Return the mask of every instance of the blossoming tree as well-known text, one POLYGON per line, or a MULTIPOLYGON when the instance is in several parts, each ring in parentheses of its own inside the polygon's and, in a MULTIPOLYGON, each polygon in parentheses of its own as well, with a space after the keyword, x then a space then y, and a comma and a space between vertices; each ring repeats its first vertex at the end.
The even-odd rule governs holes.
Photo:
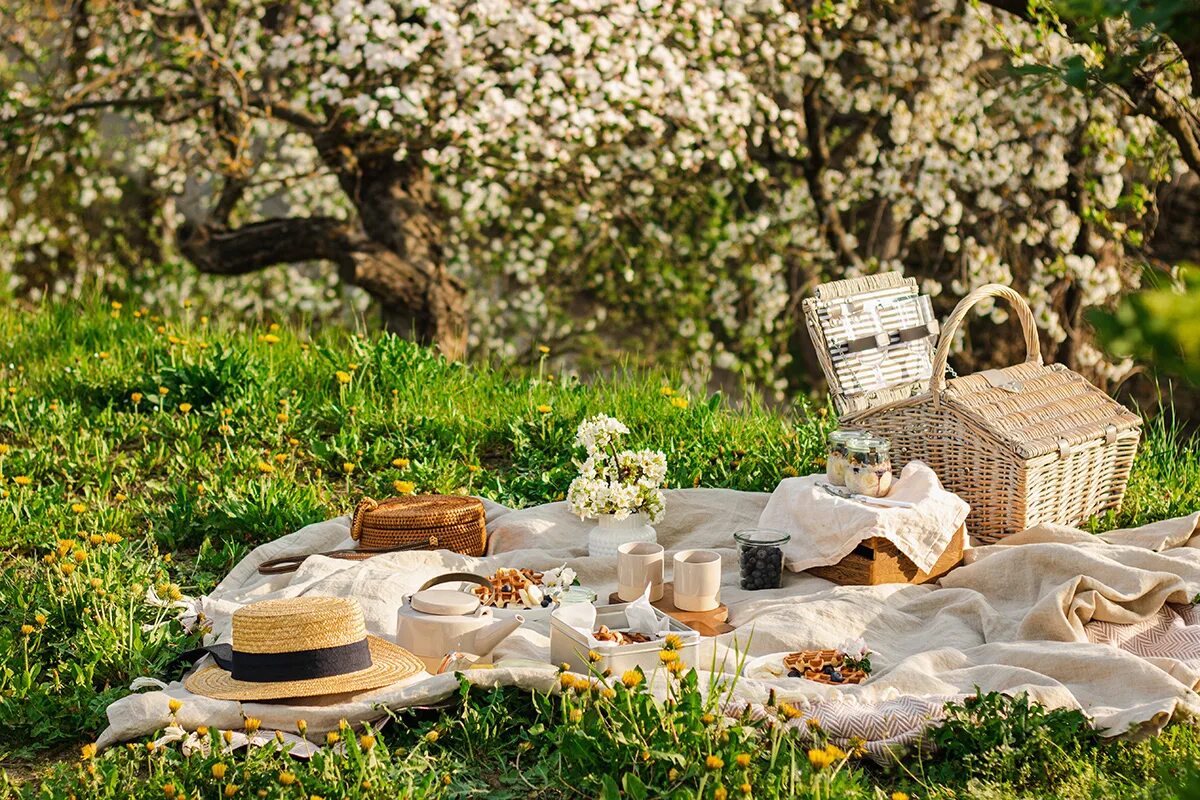
POLYGON ((535 336, 583 351, 599 342, 686 357, 696 370, 739 372, 782 392, 798 374, 798 304, 816 279, 897 267, 923 277, 944 304, 983 281, 1009 282, 1028 293, 1056 358, 1095 372, 1110 370, 1082 332, 1082 309, 1107 302, 1135 281, 1155 208, 1155 188, 1177 171, 1178 147, 1156 122, 1113 99, 1010 73, 1009 54, 1016 49, 1055 64, 1087 45, 961 0, 915 3, 670 0, 363 0, 215 3, 200 0, 80 2, 55 15, 43 4, 20 0, 0 11, 8 33, 10 66, 0 109, 10 190, 0 213, 11 246, 0 250, 9 263, 71 251, 94 222, 86 198, 122 199, 126 186, 149 186, 151 215, 189 261, 205 272, 235 274, 317 259, 335 263, 343 281, 361 286, 379 300, 391 322, 457 354, 469 339, 477 349, 511 354, 535 336), (47 224, 45 195, 71 185, 68 224, 47 224), (109 166, 77 171, 80 161, 109 166))

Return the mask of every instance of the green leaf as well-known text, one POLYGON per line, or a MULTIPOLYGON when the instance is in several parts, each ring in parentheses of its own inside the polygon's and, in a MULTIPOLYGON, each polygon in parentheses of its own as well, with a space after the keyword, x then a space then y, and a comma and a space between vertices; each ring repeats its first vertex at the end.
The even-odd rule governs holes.
POLYGON ((602 790, 598 800, 620 800, 620 791, 615 781, 612 776, 605 774, 602 780, 602 790))
POLYGON ((625 774, 622 781, 622 785, 628 797, 632 798, 632 800, 645 800, 648 796, 647 788, 640 778, 634 773, 630 772, 625 774))

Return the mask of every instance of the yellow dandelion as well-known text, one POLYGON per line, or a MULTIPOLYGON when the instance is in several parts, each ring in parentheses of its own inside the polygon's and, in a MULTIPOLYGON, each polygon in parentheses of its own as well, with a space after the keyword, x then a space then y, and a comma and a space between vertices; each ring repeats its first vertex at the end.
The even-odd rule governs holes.
POLYGON ((669 397, 674 395, 675 391, 672 387, 668 386, 662 386, 659 391, 662 396, 669 397))
POLYGON ((399 494, 404 495, 412 494, 415 490, 415 483, 410 481, 398 480, 393 483, 395 491, 399 494))
POLYGON ((221 737, 226 744, 231 744, 233 739, 233 730, 226 730, 221 732, 221 737))
POLYGON ((263 473, 273 473, 275 469, 272 465, 264 461, 259 461, 257 465, 258 470, 263 473))
POLYGON ((669 673, 677 677, 688 670, 688 666, 683 661, 677 660, 667 664, 667 669, 669 673))
POLYGON ((356 465, 351 462, 344 462, 342 465, 342 471, 348 475, 354 472, 356 465))
POLYGON ((299 445, 301 441, 291 436, 288 440, 289 445, 294 447, 299 445))
POLYGON ((106 351, 101 351, 96 354, 100 360, 105 360, 109 358, 110 354, 106 351))
POLYGON ((0 456, 7 455, 10 451, 10 445, 6 444, 0 443, 0 456))
POLYGON ((104 534, 103 539, 106 544, 114 545, 123 541, 123 537, 115 533, 110 532, 104 534))
POLYGON ((168 783, 163 784, 162 789, 164 796, 170 800, 176 796, 177 790, 173 783, 168 782, 168 783))
POLYGON ((276 421, 281 424, 287 422, 289 418, 288 414, 284 411, 280 411, 276 416, 276 421))
POLYGON ((35 621, 39 626, 43 626, 47 624, 48 620, 47 615, 39 612, 40 613, 35 614, 35 621))
POLYGON ((95 546, 102 544, 104 540, 103 536, 99 534, 91 534, 88 538, 89 543, 95 546))
POLYGON ((590 663, 595 663, 599 662, 602 658, 601 654, 594 650, 589 650, 588 655, 588 659, 590 663))
POLYGON ((97 577, 92 577, 94 578, 89 579, 89 585, 94 589, 99 589, 103 586, 103 582, 101 578, 97 577))
POLYGON ((624 686, 631 689, 636 687, 643 681, 644 677, 642 673, 636 670, 629 670, 624 672, 621 679, 624 686))
POLYGON ((331 731, 326 733, 326 744, 331 745, 336 744, 341 738, 339 733, 335 731, 331 731))
POLYGON ((123 493, 118 492, 114 497, 115 502, 124 502, 129 498, 123 493))
POLYGON ((168 705, 170 713, 173 714, 177 713, 182 707, 182 703, 179 699, 175 698, 169 698, 168 705))
POLYGON ((749 766, 751 761, 750 755, 746 753, 739 753, 735 758, 736 764, 740 767, 745 768, 749 766))
POLYGON ((574 676, 567 672, 563 672, 559 678, 560 685, 562 689, 570 689, 574 684, 574 676))
POLYGON ((678 634, 672 633, 666 636, 664 640, 663 649, 674 650, 680 650, 683 646, 683 640, 678 634))
POLYGON ((22 635, 27 636, 31 635, 35 630, 34 626, 28 624, 24 624, 20 627, 20 631, 22 635))
POLYGON ((343 371, 338 371, 334 374, 337 380, 340 384, 347 384, 351 382, 352 378, 350 373, 343 371))
POLYGON ((161 396, 165 396, 169 393, 169 389, 164 386, 158 386, 158 394, 161 396))
POLYGON ((90 760, 95 757, 97 750, 97 745, 93 743, 89 743, 81 746, 81 760, 90 760))
POLYGON ((87 509, 86 505, 79 503, 73 503, 70 507, 70 509, 73 513, 80 514, 84 513, 87 509))
POLYGON ((408 468, 410 464, 410 460, 406 458, 396 458, 391 461, 393 466, 397 468, 402 469, 408 468))
POLYGON ((301 719, 296 721, 297 730, 302 737, 307 731, 307 723, 305 719, 301 719))
POLYGON ((147 752, 154 752, 157 746, 156 741, 147 741, 145 744, 145 748, 147 752))
POLYGON ((73 554, 74 560, 78 563, 82 563, 86 561, 87 555, 83 550, 75 550, 73 554))
POLYGON ((277 463, 282 464, 287 460, 288 456, 286 453, 278 453, 273 456, 273 458, 277 463))
POLYGON ((28 476, 24 475, 18 475, 13 478, 14 483, 19 486, 28 486, 32 483, 32 479, 28 476))
POLYGON ((191 411, 193 407, 190 403, 185 402, 179 404, 178 408, 180 412, 186 415, 191 411))
POLYGON ((779 705, 779 710, 784 717, 788 719, 794 719, 801 716, 801 712, 792 705, 785 702, 779 705))
POLYGON ((269 345, 273 345, 281 341, 280 337, 274 334, 269 333, 258 336, 258 340, 269 345))
POLYGON ((705 760, 706 767, 711 770, 715 770, 723 768, 725 762, 718 755, 708 755, 705 760))
POLYGON ((143 398, 143 394, 140 392, 133 392, 131 395, 131 401, 136 405, 140 403, 143 398))
POLYGON ((718 786, 714 791, 714 800, 726 800, 727 796, 727 790, 722 786, 718 786))
POLYGON ((545 355, 550 353, 550 348, 545 345, 539 345, 537 349, 539 353, 545 355))
POLYGON ((364 734, 359 737, 359 744, 363 750, 371 750, 376 744, 376 740, 375 736, 368 734, 364 734))
POLYGON ((119 311, 123 306, 121 302, 116 301, 112 301, 110 304, 111 309, 115 311, 119 311))
POLYGON ((468 472, 472 473, 476 473, 480 472, 482 468, 480 466, 472 464, 467 466, 468 472))
POLYGON ((218 426, 218 432, 222 435, 227 436, 232 433, 232 427, 225 423, 218 426))
POLYGON ((583 714, 582 709, 576 708, 572 708, 569 713, 569 718, 570 722, 574 723, 578 723, 582 720, 583 714))
POLYGON ((224 407, 221 411, 221 416, 227 418, 232 416, 233 410, 228 407, 224 407))
POLYGON ((211 771, 212 776, 218 780, 224 779, 227 771, 227 765, 223 763, 219 762, 212 765, 211 771))
POLYGON ((678 658, 678 653, 673 650, 668 650, 664 649, 659 652, 660 661, 664 664, 670 664, 676 662, 678 658))
POLYGON ((891 800, 910 800, 909 796, 907 793, 900 791, 896 791, 891 794, 891 800))
POLYGON ((261 725, 261 720, 253 717, 246 717, 244 720, 244 728, 247 733, 252 734, 258 731, 261 725))
POLYGON ((552 411, 552 407, 547 404, 541 404, 536 407, 537 411, 542 414, 550 414, 552 411))
POLYGON ((825 749, 809 749, 807 754, 811 765, 818 770, 828 767, 834 760, 825 749))
POLYGON ((845 751, 833 744, 826 745, 826 753, 835 761, 840 761, 845 759, 848 757, 845 751))
POLYGON ((424 737, 426 742, 432 743, 437 741, 439 737, 439 734, 437 730, 430 730, 424 737))
POLYGON ((65 563, 60 566, 60 569, 65 576, 70 576, 74 572, 76 568, 74 564, 69 563, 65 563))
POLYGON ((281 771, 278 776, 278 782, 282 785, 287 786, 291 785, 296 781, 296 777, 294 773, 287 771, 281 771))
POLYGON ((232 797, 236 795, 239 790, 239 786, 233 783, 229 783, 225 785, 223 793, 225 797, 232 797))
POLYGON ((683 397, 676 396, 671 398, 671 405, 676 408, 681 409, 686 409, 689 405, 689 401, 683 397))
POLYGON ((274 322, 268 326, 268 330, 272 332, 278 332, 281 328, 280 323, 274 322))
POLYGON ((752 792, 752 786, 747 782, 743 782, 739 787, 739 789, 743 794, 748 795, 752 792))
POLYGON ((716 716, 710 713, 705 713, 701 718, 702 724, 706 725, 712 725, 716 720, 716 716))

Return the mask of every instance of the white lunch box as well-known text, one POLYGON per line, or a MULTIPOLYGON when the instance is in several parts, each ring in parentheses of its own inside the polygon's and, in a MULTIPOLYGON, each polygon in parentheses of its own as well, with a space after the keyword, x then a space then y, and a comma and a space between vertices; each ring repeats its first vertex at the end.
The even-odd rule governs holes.
MULTIPOLYGON (((552 663, 556 665, 567 663, 571 671, 589 675, 589 666, 599 673, 609 669, 617 678, 627 671, 639 666, 648 677, 663 666, 658 656, 664 641, 658 639, 643 643, 620 645, 602 642, 591 648, 583 634, 563 622, 556 613, 551 616, 550 633, 550 647, 552 663), (589 665, 589 649, 594 649, 601 657, 597 663, 589 665)), ((679 652, 679 659, 690 668, 696 667, 699 633, 655 608, 660 622, 666 620, 672 633, 678 634, 684 643, 679 652)), ((628 604, 614 604, 597 608, 594 630, 603 625, 613 631, 627 628, 625 609, 628 604)))

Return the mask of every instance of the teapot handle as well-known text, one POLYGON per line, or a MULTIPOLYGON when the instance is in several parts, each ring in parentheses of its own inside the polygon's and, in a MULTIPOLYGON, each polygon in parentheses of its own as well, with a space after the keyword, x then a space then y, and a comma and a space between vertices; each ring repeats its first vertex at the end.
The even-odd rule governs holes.
POLYGON ((490 580, 475 574, 463 572, 451 572, 433 578, 425 582, 418 591, 424 590, 440 584, 456 582, 472 582, 484 587, 488 590, 489 594, 493 591, 493 586, 490 580))

